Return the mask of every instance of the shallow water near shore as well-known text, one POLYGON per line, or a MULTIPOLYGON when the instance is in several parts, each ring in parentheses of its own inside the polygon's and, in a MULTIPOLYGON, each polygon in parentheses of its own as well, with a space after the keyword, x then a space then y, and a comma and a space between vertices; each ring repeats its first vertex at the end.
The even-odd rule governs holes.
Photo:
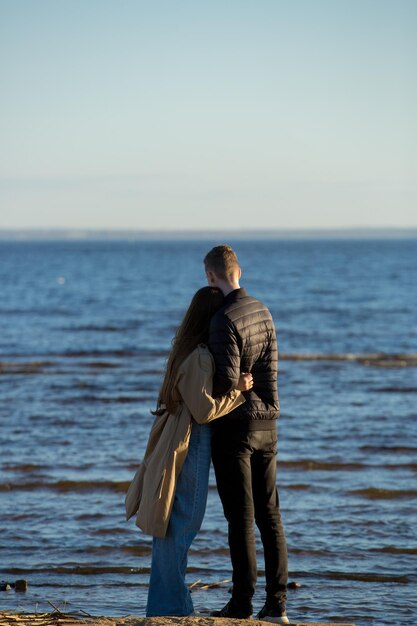
MULTIPOLYGON (((143 455, 167 352, 175 329, 194 291, 204 283, 202 259, 211 244, 206 242, 0 242, 0 464, 0 580, 28 579, 27 593, 0 592, 0 609, 15 611, 49 610, 48 600, 58 607, 101 615, 144 614, 152 541, 124 519, 124 492, 143 455)), ((289 550, 290 579, 302 585, 288 594, 288 614, 298 621, 347 621, 364 625, 409 624, 417 614, 417 479, 417 338, 416 241, 234 241, 243 271, 242 286, 269 306, 276 322, 280 354, 279 387, 282 415, 279 421, 278 485, 289 550)), ((204 525, 190 552, 188 582, 200 581, 192 591, 196 609, 204 613, 228 601, 230 582, 204 590, 200 586, 231 579, 226 527, 212 476, 204 525)), ((259 580, 254 609, 263 605, 264 572, 259 544, 259 580)))

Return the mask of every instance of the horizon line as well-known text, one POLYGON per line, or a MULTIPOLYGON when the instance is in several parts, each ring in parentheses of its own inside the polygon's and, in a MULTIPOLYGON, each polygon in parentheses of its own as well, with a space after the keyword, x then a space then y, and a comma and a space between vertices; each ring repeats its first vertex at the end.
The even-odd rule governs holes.
POLYGON ((388 226, 377 227, 367 226, 343 227, 277 228, 271 229, 249 228, 201 229, 154 229, 124 228, 42 227, 16 228, 0 228, 0 240, 10 239, 15 240, 50 240, 54 239, 63 240, 111 240, 120 239, 127 240, 188 239, 201 239, 205 240, 220 236, 236 239, 268 239, 321 238, 356 238, 363 239, 368 237, 372 239, 379 238, 412 239, 417 238, 417 226, 404 227, 388 226))

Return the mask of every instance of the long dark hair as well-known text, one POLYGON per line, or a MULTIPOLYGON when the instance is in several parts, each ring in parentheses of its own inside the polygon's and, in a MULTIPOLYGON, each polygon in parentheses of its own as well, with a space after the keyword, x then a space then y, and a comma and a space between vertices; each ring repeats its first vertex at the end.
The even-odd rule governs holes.
POLYGON ((196 292, 172 341, 172 348, 166 366, 164 378, 158 400, 157 408, 154 414, 159 414, 163 409, 162 404, 170 413, 174 413, 180 400, 179 394, 175 394, 175 385, 179 366, 200 343, 207 343, 211 318, 223 305, 224 297, 220 289, 216 287, 203 287, 196 292))

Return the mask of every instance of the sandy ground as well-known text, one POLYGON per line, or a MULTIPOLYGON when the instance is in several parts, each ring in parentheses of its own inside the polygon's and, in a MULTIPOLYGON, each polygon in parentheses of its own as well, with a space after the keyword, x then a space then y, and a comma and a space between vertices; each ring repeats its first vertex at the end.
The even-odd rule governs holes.
MULTIPOLYGON (((184 617, 158 617, 150 618, 134 616, 120 617, 95 617, 57 613, 31 615, 27 614, 16 614, 0 612, 0 626, 176 626, 255 626, 255 624, 266 624, 266 622, 259 622, 253 619, 247 620, 216 618, 202 616, 184 617)), ((354 624, 343 624, 308 622, 291 622, 291 626, 354 626, 354 624)))

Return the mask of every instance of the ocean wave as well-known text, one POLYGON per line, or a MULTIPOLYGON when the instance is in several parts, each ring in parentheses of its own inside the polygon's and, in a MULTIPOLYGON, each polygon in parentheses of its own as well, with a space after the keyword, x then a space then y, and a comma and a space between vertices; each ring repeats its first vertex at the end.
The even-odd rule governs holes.
POLYGON ((392 386, 387 386, 383 387, 371 387, 366 390, 370 392, 385 393, 417 393, 417 387, 392 386))
POLYGON ((369 552, 374 552, 387 554, 404 555, 417 555, 417 547, 413 548, 408 548, 392 546, 386 546, 381 548, 371 548, 369 552))
POLYGON ((65 358, 104 357, 113 357, 120 358, 140 356, 140 351, 133 349, 122 349, 118 350, 69 350, 56 355, 65 358))
POLYGON ((130 481, 83 481, 61 480, 54 482, 33 481, 27 482, 14 482, 0 483, 0 492, 11 491, 25 491, 48 490, 64 493, 69 492, 79 492, 103 490, 109 490, 118 493, 125 493, 129 487, 130 481))
POLYGON ((116 368, 120 367, 120 364, 112 362, 104 361, 92 361, 84 364, 87 367, 98 369, 109 369, 116 368))
POLYGON ((47 471, 51 466, 41 464, 25 463, 21 463, 15 464, 5 463, 2 468, 4 471, 15 472, 26 472, 30 473, 47 471))
POLYGON ((9 575, 25 575, 29 576, 32 574, 53 574, 93 576, 109 574, 121 574, 125 575, 134 574, 150 574, 150 567, 115 566, 104 566, 82 565, 68 566, 60 565, 55 567, 54 566, 25 568, 15 567, 7 568, 6 572, 9 575))
POLYGON ((105 545, 98 545, 96 546, 90 546, 82 548, 83 549, 79 551, 83 554, 100 554, 117 553, 122 552, 129 555, 137 557, 140 556, 146 556, 150 555, 152 550, 151 545, 147 546, 125 546, 111 545, 113 546, 105 545))
POLYGON ((400 454, 417 453, 417 446, 389 445, 380 445, 368 444, 368 445, 359 446, 359 450, 366 452, 373 452, 395 454, 400 454))
MULTIPOLYGON (((25 576, 29 578, 32 575, 36 575, 39 580, 39 575, 46 574, 48 578, 52 575, 79 576, 99 576, 111 574, 121 575, 124 577, 134 574, 144 574, 149 575, 151 567, 113 566, 77 565, 72 566, 62 565, 57 566, 35 567, 31 568, 11 567, 6 570, 8 576, 25 576)), ((355 581, 369 583, 387 583, 408 584, 413 577, 406 575, 382 574, 374 572, 367 572, 313 571, 309 570, 292 572, 291 575, 295 578, 355 581)), ((188 568, 188 572, 198 575, 211 573, 214 572, 219 573, 219 568, 214 569, 206 566, 202 567, 192 565, 188 568)), ((264 576, 265 572, 261 569, 257 571, 260 576, 264 576)), ((125 578, 123 578, 123 586, 125 586, 125 578)))
POLYGON ((0 374, 21 374, 19 375, 28 374, 42 374, 45 369, 56 365, 56 362, 48 361, 30 361, 28 362, 0 362, 0 374))
POLYGON ((406 498, 408 499, 417 497, 417 489, 403 489, 401 490, 371 487, 368 488, 360 489, 349 491, 347 495, 357 496, 373 500, 378 500, 379 499, 383 500, 400 499, 406 498))
POLYGON ((85 521, 88 521, 102 519, 107 518, 107 517, 106 513, 100 512, 96 512, 94 513, 83 513, 75 516, 74 519, 85 521))
POLYGON ((286 485, 281 483, 280 485, 280 489, 292 490, 299 491, 303 491, 312 490, 312 485, 303 483, 297 484, 286 484, 286 485))
POLYGON ((90 395, 83 395, 81 396, 73 396, 59 399, 58 402, 63 405, 81 404, 88 403, 117 404, 137 403, 151 401, 155 400, 154 396, 143 397, 129 396, 118 396, 114 397, 90 395))
POLYGON ((367 465, 360 463, 346 463, 334 461, 325 461, 309 459, 301 459, 299 460, 279 460, 278 463, 281 468, 284 468, 298 470, 332 471, 360 471, 367 467, 367 465))
POLYGON ((406 575, 379 574, 374 572, 339 572, 334 571, 330 572, 320 572, 319 576, 329 580, 347 580, 371 583, 375 582, 380 583, 397 583, 406 584, 410 582, 410 577, 406 575))
MULTIPOLYGON (((417 354, 411 353, 371 353, 367 354, 351 353, 280 353, 279 357, 280 361, 319 362, 347 362, 370 366, 392 368, 417 367, 417 354)), ((63 352, 49 352, 47 356, 57 359, 95 359, 91 361, 79 363, 79 365, 95 368, 111 368, 120 367, 119 363, 106 359, 153 358, 166 358, 167 350, 153 349, 144 350, 133 348, 128 349, 102 350, 70 350, 63 352)), ((31 361, 22 362, 20 359, 28 355, 20 354, 10 354, 6 356, 10 359, 15 358, 20 360, 8 361, 0 362, 0 374, 42 374, 44 369, 50 368, 58 365, 56 361, 47 360, 31 361)), ((152 370, 143 373, 160 375, 160 370, 152 370)))
POLYGON ((94 535, 106 536, 110 536, 112 537, 115 535, 120 534, 124 535, 126 531, 125 527, 121 525, 120 525, 116 527, 112 527, 96 528, 92 529, 91 532, 94 535))
POLYGON ((404 353, 374 353, 366 354, 344 353, 329 354, 313 353, 281 353, 279 356, 280 360, 295 361, 344 361, 362 364, 362 365, 384 367, 417 367, 417 354, 412 353, 408 354, 404 353))
POLYGON ((385 469, 390 470, 401 470, 408 469, 412 471, 417 471, 417 463, 406 463, 402 464, 388 464, 381 466, 385 469))
POLYGON ((128 330, 137 330, 143 324, 139 321, 135 321, 133 322, 129 322, 117 324, 95 324, 73 325, 60 327, 59 330, 70 332, 95 332, 99 333, 108 332, 112 333, 115 332, 124 332, 128 330))

